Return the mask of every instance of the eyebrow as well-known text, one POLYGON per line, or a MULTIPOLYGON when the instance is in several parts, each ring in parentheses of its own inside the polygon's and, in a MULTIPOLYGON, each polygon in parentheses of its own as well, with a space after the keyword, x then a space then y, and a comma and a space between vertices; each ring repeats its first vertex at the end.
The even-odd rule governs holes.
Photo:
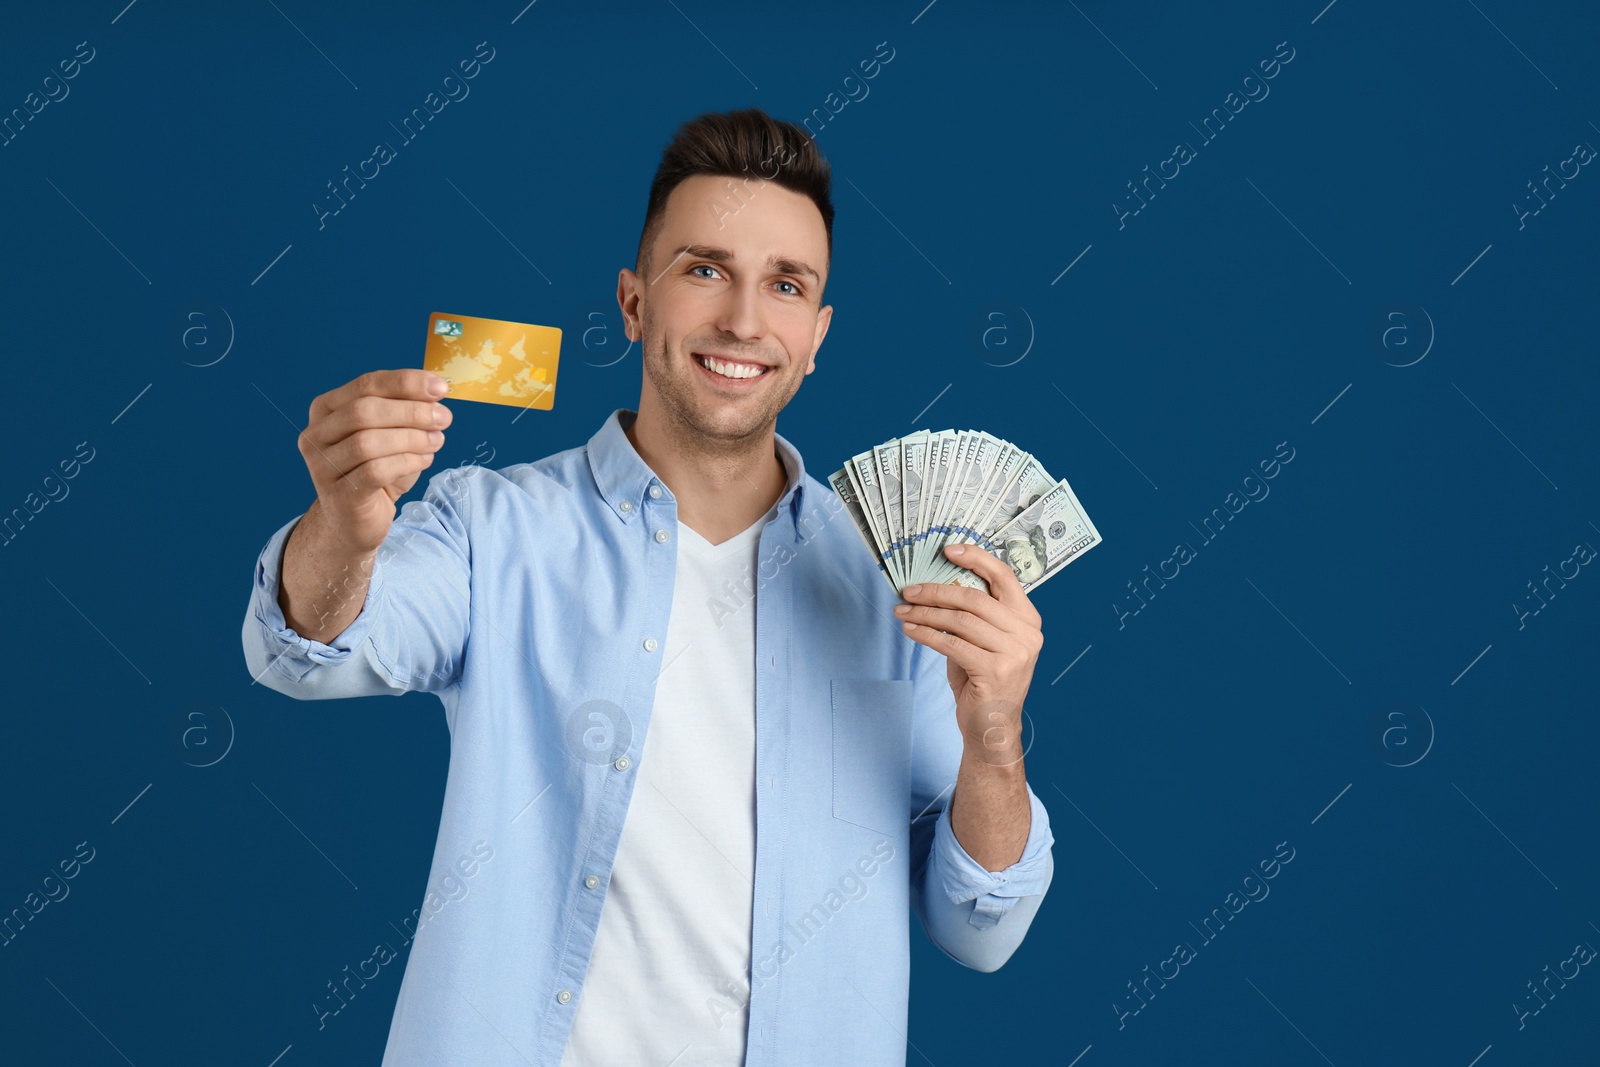
MULTIPOLYGON (((719 247, 694 244, 686 244, 675 251, 674 260, 686 254, 696 258, 702 258, 721 263, 731 262, 735 257, 731 251, 719 247)), ((819 273, 804 262, 774 254, 767 261, 768 268, 784 273, 809 275, 819 286, 821 282, 819 273)))

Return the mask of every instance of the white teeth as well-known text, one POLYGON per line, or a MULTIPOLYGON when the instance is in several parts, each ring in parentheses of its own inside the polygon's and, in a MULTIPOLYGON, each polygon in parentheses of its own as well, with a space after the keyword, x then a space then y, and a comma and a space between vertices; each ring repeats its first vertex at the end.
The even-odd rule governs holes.
POLYGON ((702 363, 709 369, 723 376, 736 379, 751 378, 765 372, 765 368, 745 365, 728 363, 706 356, 701 356, 702 363))

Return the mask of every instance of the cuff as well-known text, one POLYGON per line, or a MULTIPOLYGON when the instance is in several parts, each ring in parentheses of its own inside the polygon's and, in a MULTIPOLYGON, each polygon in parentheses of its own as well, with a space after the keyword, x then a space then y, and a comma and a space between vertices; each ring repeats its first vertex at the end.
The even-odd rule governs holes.
POLYGON ((376 609, 382 589, 381 549, 375 557, 361 613, 330 644, 304 637, 288 626, 279 602, 281 565, 287 539, 303 515, 288 522, 272 535, 258 559, 252 596, 251 613, 261 632, 261 642, 269 660, 262 672, 272 671, 297 681, 319 664, 337 663, 347 659, 365 641, 377 615, 376 609))
POLYGON ((1043 804, 1029 787, 1031 825, 1022 856, 1017 862, 1000 871, 989 871, 971 857, 961 845, 953 832, 948 804, 942 811, 935 825, 932 852, 942 858, 939 864, 939 884, 949 900, 956 904, 973 901, 973 910, 968 920, 971 925, 982 928, 994 927, 1015 905, 1018 898, 1043 894, 1051 880, 1050 849, 1054 841, 1043 804))

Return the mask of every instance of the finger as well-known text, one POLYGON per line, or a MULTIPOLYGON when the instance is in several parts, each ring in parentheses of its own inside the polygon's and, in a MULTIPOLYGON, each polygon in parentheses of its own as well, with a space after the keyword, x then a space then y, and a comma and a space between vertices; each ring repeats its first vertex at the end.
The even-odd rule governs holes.
POLYGON ((420 477, 424 467, 406 474, 384 486, 385 492, 390 495, 392 501, 396 501, 412 489, 420 477))
MULTIPOLYGON (((1036 662, 1043 645, 1042 631, 1037 626, 1021 626, 1014 630, 1002 631, 966 612, 942 608, 912 606, 903 614, 896 608, 897 617, 917 624, 917 630, 902 632, 914 633, 929 628, 945 631, 959 637, 973 648, 994 658, 987 665, 992 669, 1001 669, 1000 659, 1028 665, 1036 662), (924 621, 922 612, 933 613, 924 621)), ((976 671, 981 664, 970 669, 976 671)))
POLYGON ((426 454, 404 453, 389 455, 369 460, 353 468, 340 480, 340 484, 358 493, 364 493, 402 483, 409 477, 414 485, 418 473, 433 463, 434 456, 431 452, 426 454))
POLYGON ((422 401, 436 400, 442 394, 431 392, 428 387, 431 382, 443 380, 438 374, 418 368, 370 371, 318 397, 313 401, 310 414, 313 422, 360 396, 375 396, 422 401))
POLYGON ((942 654, 953 661, 970 675, 981 675, 983 660, 988 654, 959 636, 927 626, 918 625, 913 629, 901 629, 905 636, 942 654))
POLYGON ((394 455, 415 454, 431 456, 443 444, 444 434, 437 430, 401 429, 367 429, 358 431, 331 446, 319 447, 302 445, 301 452, 309 461, 315 456, 322 461, 324 475, 334 479, 345 476, 364 463, 394 455))
POLYGON ((972 545, 947 546, 946 553, 951 562, 968 569, 988 582, 992 596, 1002 604, 1036 624, 1041 621, 1041 617, 1028 598, 1010 565, 992 553, 972 545))
POLYGON ((912 622, 921 627, 929 627, 957 635, 970 644, 989 652, 1001 652, 1016 642, 1016 638, 990 622, 968 611, 950 608, 922 605, 903 605, 895 607, 895 615, 903 622, 912 622))
POLYGON ((901 595, 909 603, 935 605, 968 611, 1002 630, 1013 632, 1027 625, 1028 621, 989 592, 949 583, 923 583, 919 586, 908 586, 901 595))
POLYGON ((358 430, 379 428, 406 427, 428 430, 446 428, 453 419, 453 413, 441 402, 434 400, 425 401, 391 398, 373 395, 362 395, 320 417, 308 428, 316 442, 323 447, 337 443, 358 430))

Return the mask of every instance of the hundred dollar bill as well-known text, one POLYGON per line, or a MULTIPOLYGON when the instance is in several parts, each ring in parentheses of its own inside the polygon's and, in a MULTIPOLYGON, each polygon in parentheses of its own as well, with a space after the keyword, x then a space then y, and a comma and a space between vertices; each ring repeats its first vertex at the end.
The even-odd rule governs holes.
POLYGON ((1051 490, 994 533, 990 540, 999 547, 997 555, 1011 567, 1026 594, 1036 588, 1086 551, 1100 543, 1101 537, 1067 481, 1061 478, 1051 490))
POLYGON ((855 488, 850 478, 848 469, 844 468, 829 476, 829 483, 839 496, 843 505, 867 547, 873 551, 879 570, 894 588, 894 579, 888 572, 887 567, 877 548, 874 536, 855 488))
POLYGON ((914 567, 915 551, 914 535, 920 529, 917 525, 923 497, 927 450, 930 435, 928 431, 922 430, 901 438, 901 512, 903 529, 897 548, 901 569, 909 575, 914 567))
POLYGON ((969 439, 965 460, 952 474, 953 484, 946 488, 945 515, 929 539, 926 575, 932 580, 929 571, 941 571, 944 565, 949 566, 943 551, 958 525, 976 512, 981 491, 994 471, 1000 448, 1005 443, 980 430, 969 439))
MULTIPOLYGON (((997 548, 991 536, 1002 526, 1053 488, 1056 482, 1030 453, 1020 453, 1014 465, 1018 470, 998 494, 988 512, 957 539, 956 543, 977 543, 988 552, 995 553, 997 548)), ((966 571, 945 559, 940 561, 943 565, 932 580, 947 580, 954 572, 966 571)))
POLYGON ((887 554, 891 538, 884 498, 880 488, 877 466, 872 452, 868 451, 852 457, 850 467, 855 476, 854 481, 858 497, 878 543, 878 553, 882 559, 896 589, 902 589, 905 583, 891 556, 887 554))
POLYGON ((904 530, 901 513, 902 506, 901 487, 901 443, 899 438, 875 447, 871 452, 880 477, 878 482, 887 519, 886 532, 886 547, 889 554, 887 562, 891 569, 903 576, 905 572, 902 566, 898 549, 904 530))
MULTIPOLYGON (((971 526, 982 515, 991 510, 1000 491, 999 484, 1016 474, 1015 467, 1023 453, 1008 442, 992 438, 994 447, 987 458, 992 458, 992 464, 986 473, 969 467, 964 474, 965 479, 982 478, 974 494, 954 500, 946 520, 937 533, 932 553, 926 559, 923 574, 928 581, 943 582, 964 570, 949 561, 943 550, 953 544, 969 543, 973 540, 971 526)), ((975 447, 968 453, 982 465, 987 459, 978 455, 983 449, 975 447)))
POLYGON ((1001 448, 997 454, 995 469, 980 494, 972 514, 967 516, 956 526, 954 543, 973 543, 980 537, 982 524, 994 510, 1011 485, 1020 475, 1031 457, 1028 453, 1007 442, 1001 442, 1001 448))
POLYGON ((992 551, 992 534, 1052 489, 1057 480, 1047 473, 1035 458, 1029 454, 1020 474, 1006 489, 992 511, 977 527, 979 544, 992 551))
POLYGON ((938 473, 934 496, 925 528, 919 533, 918 564, 910 578, 912 583, 921 581, 929 568, 928 563, 935 556, 939 530, 948 502, 952 495, 952 488, 957 482, 971 436, 968 431, 960 431, 954 435, 944 447, 948 449, 948 458, 942 461, 942 469, 938 473))
POLYGON ((926 460, 927 469, 924 482, 923 501, 917 529, 912 535, 914 549, 912 577, 925 569, 931 543, 928 538, 942 501, 942 492, 952 470, 960 434, 953 428, 935 433, 930 439, 926 460))
POLYGON ((925 566, 928 549, 927 540, 956 451, 958 436, 955 430, 945 430, 932 435, 928 446, 921 506, 915 527, 911 535, 912 554, 911 580, 915 581, 925 566))

